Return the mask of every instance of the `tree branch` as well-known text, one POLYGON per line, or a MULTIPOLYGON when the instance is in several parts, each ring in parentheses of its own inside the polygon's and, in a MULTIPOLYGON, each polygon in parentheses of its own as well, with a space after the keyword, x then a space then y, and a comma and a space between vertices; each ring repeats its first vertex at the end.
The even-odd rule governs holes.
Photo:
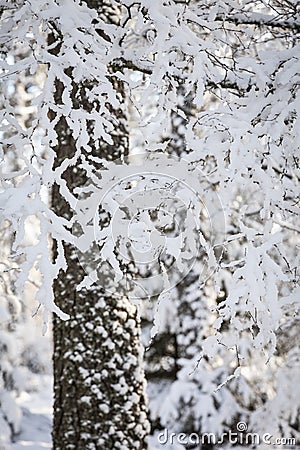
POLYGON ((263 14, 255 13, 251 13, 251 15, 245 14, 235 14, 231 16, 220 15, 216 17, 215 21, 221 21, 226 22, 233 23, 237 25, 255 25, 260 27, 264 26, 268 27, 285 29, 297 31, 300 31, 300 22, 296 20, 288 20, 290 19, 283 20, 279 20, 272 16, 263 14))

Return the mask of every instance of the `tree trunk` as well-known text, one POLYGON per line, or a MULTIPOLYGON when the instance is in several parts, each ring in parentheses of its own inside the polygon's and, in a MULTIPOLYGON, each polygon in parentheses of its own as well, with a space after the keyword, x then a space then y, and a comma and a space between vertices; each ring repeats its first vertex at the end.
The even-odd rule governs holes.
MULTIPOLYGON (((149 426, 145 398, 145 382, 142 366, 142 347, 140 343, 140 328, 136 308, 128 298, 106 293, 99 284, 77 292, 76 288, 86 274, 78 261, 77 253, 74 247, 66 244, 65 253, 68 267, 65 272, 60 272, 58 279, 54 283, 55 301, 60 308, 70 314, 70 320, 65 322, 54 316, 54 407, 53 450, 102 450, 106 449, 143 450, 147 448, 146 440, 149 426)), ((126 127, 126 113, 122 110, 111 110, 111 118, 115 130, 111 134, 113 145, 102 142, 98 145, 90 139, 89 144, 92 148, 92 154, 82 151, 92 165, 91 155, 112 160, 128 154, 128 133, 126 127)), ((70 158, 75 154, 76 144, 65 118, 61 118, 55 127, 58 137, 55 166, 59 166, 65 158, 70 158)), ((69 166, 63 175, 70 191, 87 183, 87 174, 76 166, 69 166)), ((90 88, 89 82, 79 86, 74 83, 71 98, 75 108, 82 108, 88 112, 90 107, 87 93, 90 88)), ((55 184, 52 195, 52 202, 54 213, 67 218, 72 217, 72 211, 59 192, 59 187, 55 184)), ((101 2, 87 1, 87 6, 98 8, 98 13, 108 21, 112 18, 112 11, 101 2)), ((56 80, 56 104, 62 103, 63 86, 56 80)), ((114 80, 114 86, 120 98, 124 100, 124 90, 122 85, 114 80)), ((59 40, 53 52, 59 57, 60 47, 59 40)), ((103 223, 110 219, 107 215, 102 217, 103 223)), ((58 37, 53 35, 48 38, 52 42, 58 37)), ((72 80, 72 67, 67 74, 72 80)), ((88 136, 94 136, 91 129, 88 136)), ((54 247, 54 258, 57 253, 54 247)))

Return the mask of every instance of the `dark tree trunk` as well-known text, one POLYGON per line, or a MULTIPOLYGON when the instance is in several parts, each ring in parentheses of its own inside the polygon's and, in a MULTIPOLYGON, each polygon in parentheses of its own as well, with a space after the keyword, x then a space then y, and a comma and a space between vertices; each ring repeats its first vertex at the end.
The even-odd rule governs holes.
MULTIPOLYGON (((80 291, 75 290, 86 274, 78 261, 76 249, 69 245, 65 245, 65 254, 68 265, 66 272, 60 272, 58 279, 54 283, 55 301, 60 308, 70 314, 70 320, 65 322, 54 316, 54 407, 53 450, 111 450, 115 449, 130 450, 147 450, 146 440, 149 426, 148 426, 142 358, 143 352, 140 342, 140 328, 136 308, 128 298, 106 293, 100 284, 80 291)), ((128 154, 128 135, 126 127, 126 113, 122 110, 111 110, 112 123, 114 124, 113 145, 102 142, 98 145, 91 139, 89 144, 92 148, 92 153, 82 152, 92 165, 91 155, 112 160, 128 154)), ((65 158, 70 158, 75 154, 76 144, 65 118, 61 118, 56 126, 58 141, 55 149, 56 153, 55 167, 59 166, 65 158)), ((87 181, 86 173, 77 167, 72 166, 67 168, 63 175, 71 192, 76 187, 85 185, 87 181)), ((73 106, 82 108, 89 111, 87 92, 91 86, 87 83, 79 86, 74 83, 72 95, 73 106)), ((52 200, 53 209, 56 214, 68 218, 72 216, 72 211, 59 192, 59 188, 56 184, 53 189, 52 200)), ((103 2, 87 1, 88 6, 97 8, 99 13, 109 21, 113 13, 110 8, 106 8, 103 2)), ((62 102, 63 85, 56 81, 56 100, 58 104, 62 102)), ((112 80, 120 98, 124 100, 124 90, 122 85, 112 80)), ((49 41, 57 40, 57 46, 53 51, 58 57, 60 51, 59 36, 51 35, 49 41)), ((72 80, 72 67, 67 74, 72 80)), ((104 216, 102 220, 107 222, 110 217, 104 216)), ((57 254, 54 247, 54 259, 57 254)), ((89 134, 93 136, 92 127, 89 134)))

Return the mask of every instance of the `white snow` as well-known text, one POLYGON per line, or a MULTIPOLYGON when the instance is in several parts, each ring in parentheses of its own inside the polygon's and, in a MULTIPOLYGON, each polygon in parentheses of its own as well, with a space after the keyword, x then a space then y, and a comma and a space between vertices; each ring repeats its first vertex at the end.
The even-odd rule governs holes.
POLYGON ((39 450, 53 447, 52 446, 51 439, 52 415, 53 383, 52 377, 48 375, 35 375, 36 391, 29 393, 23 392, 18 399, 18 404, 22 407, 23 416, 21 424, 21 430, 17 438, 17 441, 5 450, 39 450))

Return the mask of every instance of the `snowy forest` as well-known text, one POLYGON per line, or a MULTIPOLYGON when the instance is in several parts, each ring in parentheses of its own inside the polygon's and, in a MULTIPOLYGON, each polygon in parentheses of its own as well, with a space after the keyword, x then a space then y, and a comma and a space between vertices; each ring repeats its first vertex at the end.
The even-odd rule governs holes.
POLYGON ((0 180, 0 450, 161 450, 269 448, 300 449, 299 193, 300 103, 300 1, 287 0, 0 0, 0 180))

